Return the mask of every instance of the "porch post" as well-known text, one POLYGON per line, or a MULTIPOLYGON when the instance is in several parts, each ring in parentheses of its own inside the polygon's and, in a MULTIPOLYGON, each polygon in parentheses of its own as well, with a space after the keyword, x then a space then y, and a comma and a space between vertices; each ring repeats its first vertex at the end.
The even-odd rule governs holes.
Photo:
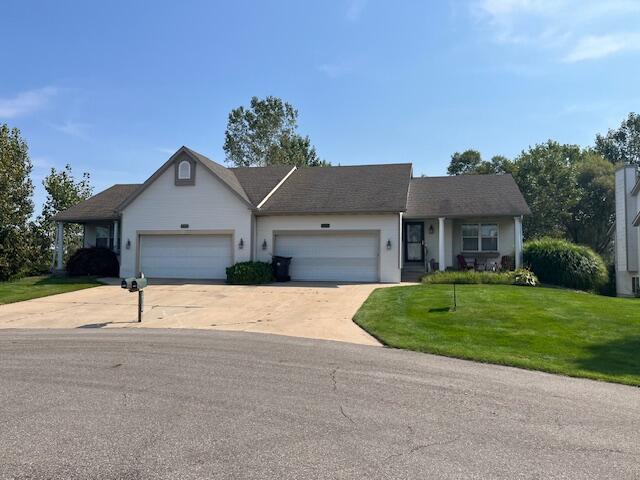
POLYGON ((515 268, 517 269, 521 267, 522 261, 522 220, 520 216, 516 216, 514 219, 514 224, 515 246, 515 268))
POLYGON ((56 271, 63 271, 63 263, 64 241, 64 237, 63 222, 56 222, 56 271))
POLYGON ((113 252, 117 252, 119 251, 118 246, 118 239, 119 235, 118 228, 118 220, 115 220, 113 226, 113 252))
POLYGON ((445 261, 445 217, 439 217, 439 227, 438 231, 439 239, 438 247, 439 253, 439 270, 443 272, 446 268, 445 261))

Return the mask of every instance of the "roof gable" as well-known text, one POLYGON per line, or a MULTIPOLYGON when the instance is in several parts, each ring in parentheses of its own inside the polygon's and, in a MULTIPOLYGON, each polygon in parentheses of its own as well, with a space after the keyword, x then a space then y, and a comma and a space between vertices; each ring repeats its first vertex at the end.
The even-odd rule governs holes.
POLYGON ((183 154, 188 156, 202 165, 208 171, 217 178, 223 185, 229 189, 239 198, 248 205, 253 207, 250 200, 235 176, 229 169, 184 146, 179 149, 155 172, 138 188, 136 192, 123 201, 117 208, 121 211, 132 202, 150 185, 168 169, 172 166, 177 159, 183 154))

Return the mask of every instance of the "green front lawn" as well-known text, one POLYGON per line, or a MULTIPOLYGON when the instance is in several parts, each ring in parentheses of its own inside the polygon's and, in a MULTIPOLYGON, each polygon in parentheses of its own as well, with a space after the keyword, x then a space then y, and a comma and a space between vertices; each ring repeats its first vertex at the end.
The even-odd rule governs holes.
POLYGON ((498 285, 457 285, 457 311, 450 311, 453 301, 453 285, 420 285, 415 286, 384 288, 374 291, 354 317, 354 321, 385 344, 394 347, 474 360, 640 386, 640 300, 614 298, 554 288, 539 288, 498 285))
POLYGON ((73 291, 98 286, 102 284, 94 278, 90 277, 65 277, 43 276, 34 276, 6 282, 0 282, 0 304, 5 304, 73 291))

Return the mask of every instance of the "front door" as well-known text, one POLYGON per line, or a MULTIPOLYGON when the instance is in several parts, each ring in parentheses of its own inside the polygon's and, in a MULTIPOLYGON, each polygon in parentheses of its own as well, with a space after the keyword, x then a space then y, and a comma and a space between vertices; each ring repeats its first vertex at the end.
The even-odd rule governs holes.
POLYGON ((424 262, 424 222, 405 222, 405 260, 411 262, 424 262))

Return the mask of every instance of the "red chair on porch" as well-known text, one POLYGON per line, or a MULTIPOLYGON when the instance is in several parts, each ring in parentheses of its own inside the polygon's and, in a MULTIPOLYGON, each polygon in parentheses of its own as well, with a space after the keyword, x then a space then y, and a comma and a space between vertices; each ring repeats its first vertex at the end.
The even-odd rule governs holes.
POLYGON ((469 265, 463 255, 459 254, 456 258, 457 258, 458 264, 460 270, 472 270, 474 269, 474 265, 469 265))
POLYGON ((514 261, 513 257, 509 256, 502 256, 501 259, 501 270, 509 271, 514 269, 514 261))

